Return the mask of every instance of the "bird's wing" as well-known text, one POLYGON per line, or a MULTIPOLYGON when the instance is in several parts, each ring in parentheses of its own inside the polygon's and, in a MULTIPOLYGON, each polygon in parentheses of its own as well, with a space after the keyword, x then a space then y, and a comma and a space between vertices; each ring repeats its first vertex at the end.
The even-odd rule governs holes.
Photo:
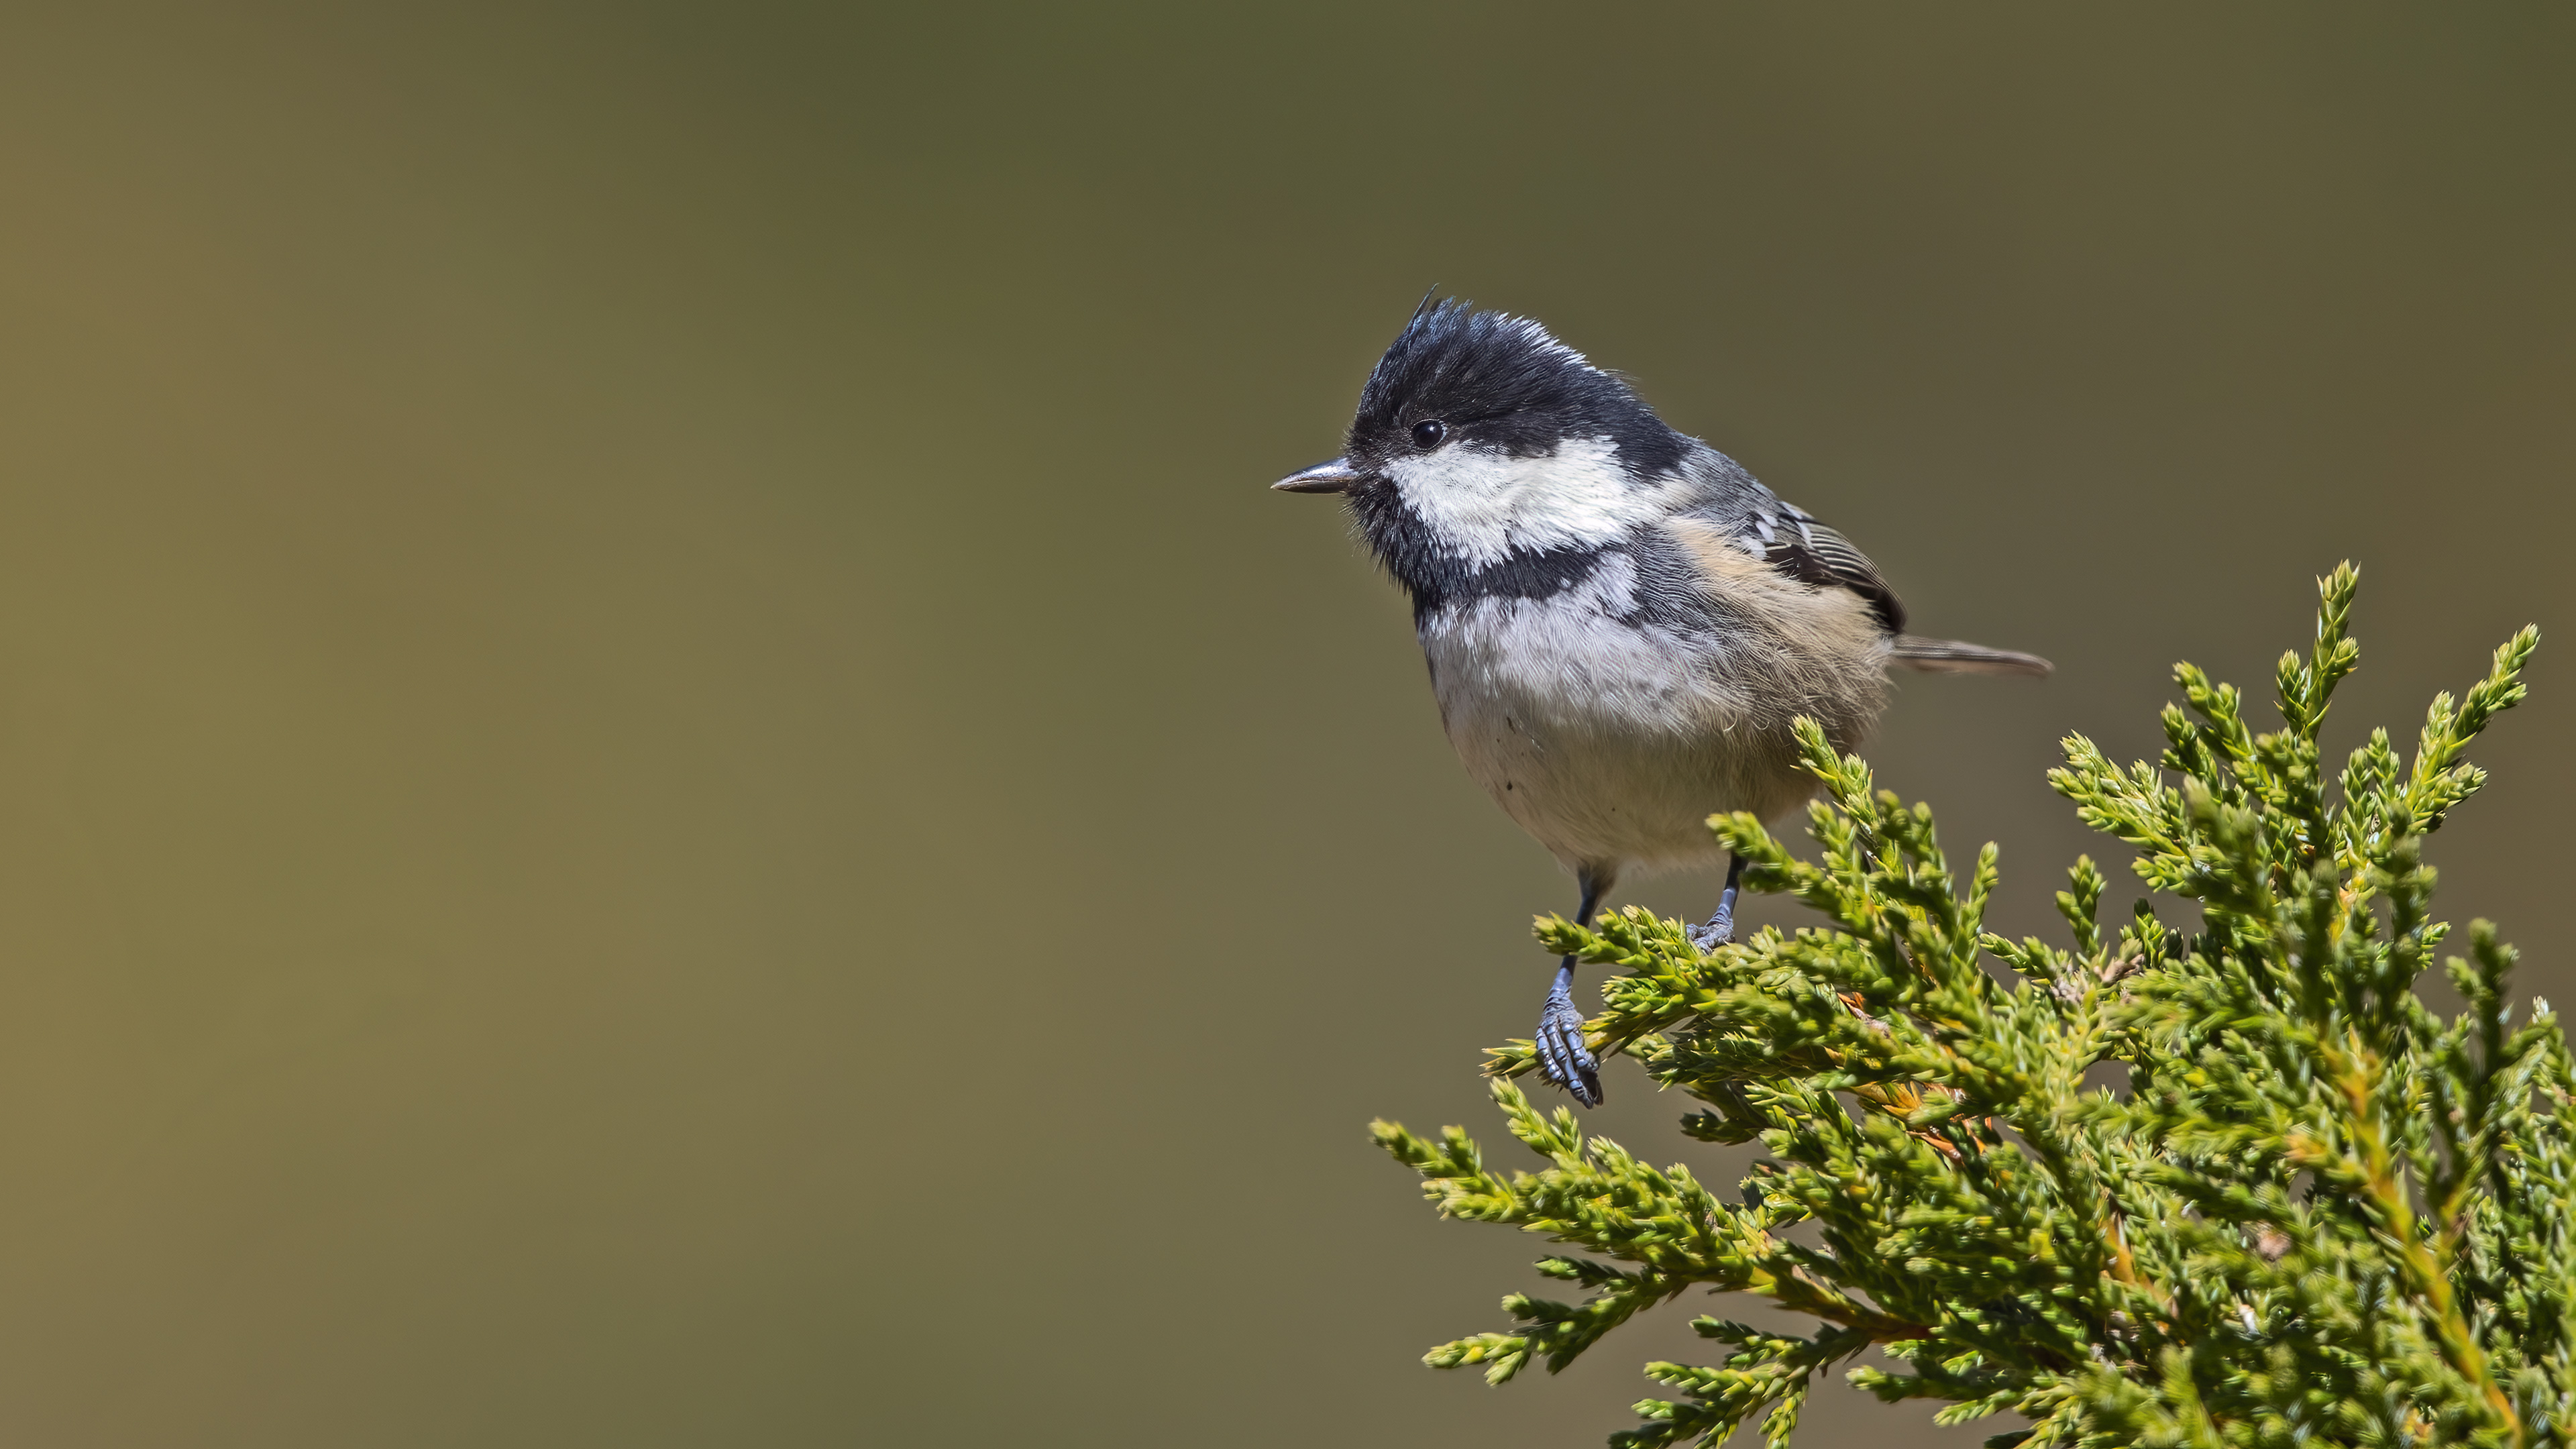
POLYGON ((1841 587, 1861 596, 1890 634, 1902 633, 1906 619, 1905 607, 1871 560, 1842 535, 1738 472, 1721 504, 1694 510, 1696 515, 1723 528, 1738 545, 1783 574, 1815 587, 1841 587))

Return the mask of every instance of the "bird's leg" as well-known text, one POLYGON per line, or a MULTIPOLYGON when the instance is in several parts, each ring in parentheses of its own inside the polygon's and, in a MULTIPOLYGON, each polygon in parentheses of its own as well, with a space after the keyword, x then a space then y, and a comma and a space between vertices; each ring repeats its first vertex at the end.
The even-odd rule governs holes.
POLYGON ((1730 863, 1717 912, 1707 923, 1689 928, 1687 933, 1693 944, 1705 955, 1732 940, 1734 911, 1739 892, 1740 880, 1745 864, 1741 856, 1730 854, 1730 863))
MULTIPOLYGON (((1604 1100, 1597 1073, 1599 1064, 1584 1042, 1582 1014, 1572 1001, 1576 959, 1570 955, 1562 958, 1536 1032, 1535 1045, 1543 1078, 1563 1088, 1587 1107, 1598 1106, 1604 1100)), ((1576 923, 1587 926, 1610 882, 1607 873, 1586 869, 1578 875, 1582 896, 1576 923)))

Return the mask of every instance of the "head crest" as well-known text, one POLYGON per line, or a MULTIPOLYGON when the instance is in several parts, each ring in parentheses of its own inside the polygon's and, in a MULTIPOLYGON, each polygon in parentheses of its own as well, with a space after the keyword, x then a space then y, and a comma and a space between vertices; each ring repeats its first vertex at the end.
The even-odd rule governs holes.
POLYGON ((1629 466, 1656 473, 1677 463, 1683 445, 1623 380, 1599 368, 1533 319, 1478 309, 1462 298, 1437 299, 1437 288, 1425 296, 1365 384, 1349 442, 1354 453, 1395 445, 1401 430, 1422 419, 1439 418, 1484 445, 1522 456, 1546 455, 1569 438, 1611 439, 1629 466))

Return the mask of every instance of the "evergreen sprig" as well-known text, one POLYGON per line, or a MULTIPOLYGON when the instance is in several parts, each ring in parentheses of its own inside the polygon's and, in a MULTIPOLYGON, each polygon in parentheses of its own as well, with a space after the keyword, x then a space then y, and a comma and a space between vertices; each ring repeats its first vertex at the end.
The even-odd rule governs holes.
POLYGON ((2002 939, 1983 926, 1998 874, 1993 845, 1954 875, 1925 805, 1906 806, 1802 721, 1803 760, 1823 786, 1808 815, 1818 861, 1798 859, 1746 814, 1712 818, 1717 837, 1747 861, 1746 887, 1795 896, 1830 923, 1698 951, 1679 924, 1630 908, 1585 927, 1548 917, 1536 929, 1547 950, 1621 968, 1588 1035, 1703 1104, 1681 1124, 1693 1139, 1765 1147, 1734 1202, 1532 1105, 1513 1080, 1534 1064, 1526 1040, 1495 1049, 1487 1066, 1510 1132, 1546 1162, 1537 1172, 1496 1173, 1461 1128, 1427 1140, 1385 1121, 1372 1129, 1444 1215, 1536 1231, 1579 1251, 1538 1264, 1583 1300, 1505 1299, 1514 1326, 1434 1348, 1425 1361, 1506 1381, 1534 1359, 1557 1371, 1633 1315, 1696 1287, 1758 1295, 1817 1321, 1808 1338, 1702 1317, 1694 1327, 1732 1352, 1713 1367, 1655 1362, 1646 1372, 1680 1397, 1643 1400, 1618 1449, 1714 1441, 1759 1414, 1767 1444, 1785 1443, 1815 1375, 1877 1346, 1900 1372, 1862 1364, 1846 1376, 1883 1400, 1935 1399, 1942 1424, 2011 1410, 2030 1422, 1996 1446, 2559 1445, 2576 1422, 2575 1074, 2561 1026, 2543 1003, 2518 1026, 2505 990, 2514 955, 2482 920, 2444 969, 2466 1006, 2445 1020, 2414 989, 2449 928, 2428 914, 2435 881, 2421 844, 2486 777, 2461 754, 2495 714, 2520 702, 2535 629, 2514 635, 2463 698, 2436 697, 2410 760, 2376 730, 2330 781, 2318 737, 2335 687, 2359 662, 2347 627, 2358 576, 2348 564, 2323 580, 2315 646, 2278 664, 2279 731, 2253 733, 2239 691, 2181 664, 2160 764, 2120 767, 2079 735, 2048 779, 2087 823, 2135 848, 2134 871, 2156 892, 2198 904, 2198 930, 2169 927, 2148 899, 2112 931, 2098 923, 2105 876, 2081 857, 2058 900, 2070 943, 2002 939), (2125 1092, 2086 1084, 2102 1062, 2126 1067, 2125 1092))

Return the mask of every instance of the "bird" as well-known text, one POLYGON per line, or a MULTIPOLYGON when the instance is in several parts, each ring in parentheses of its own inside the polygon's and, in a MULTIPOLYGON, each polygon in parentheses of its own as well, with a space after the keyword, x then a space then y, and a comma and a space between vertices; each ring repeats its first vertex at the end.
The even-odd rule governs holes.
MULTIPOLYGON (((1738 811, 1773 820, 1808 799, 1816 783, 1800 766, 1794 721, 1812 717, 1838 752, 1855 748, 1884 707, 1890 664, 1921 671, 2046 676, 2053 666, 2035 655, 1907 633, 1908 613, 1881 571, 1844 536, 1775 494, 1732 458, 1666 424, 1623 375, 1597 366, 1534 320, 1428 293, 1366 379, 1340 455, 1271 483, 1282 492, 1340 495, 1368 548, 1409 599, 1444 732, 1472 778, 1577 880, 1582 925, 1625 873, 1725 866, 1717 912, 1690 937, 1705 952, 1730 940, 1743 865, 1709 830, 1709 816, 1738 811)), ((1533 1042, 1541 1075, 1590 1108, 1604 1096, 1573 997, 1575 957, 1560 959, 1533 1042)))

